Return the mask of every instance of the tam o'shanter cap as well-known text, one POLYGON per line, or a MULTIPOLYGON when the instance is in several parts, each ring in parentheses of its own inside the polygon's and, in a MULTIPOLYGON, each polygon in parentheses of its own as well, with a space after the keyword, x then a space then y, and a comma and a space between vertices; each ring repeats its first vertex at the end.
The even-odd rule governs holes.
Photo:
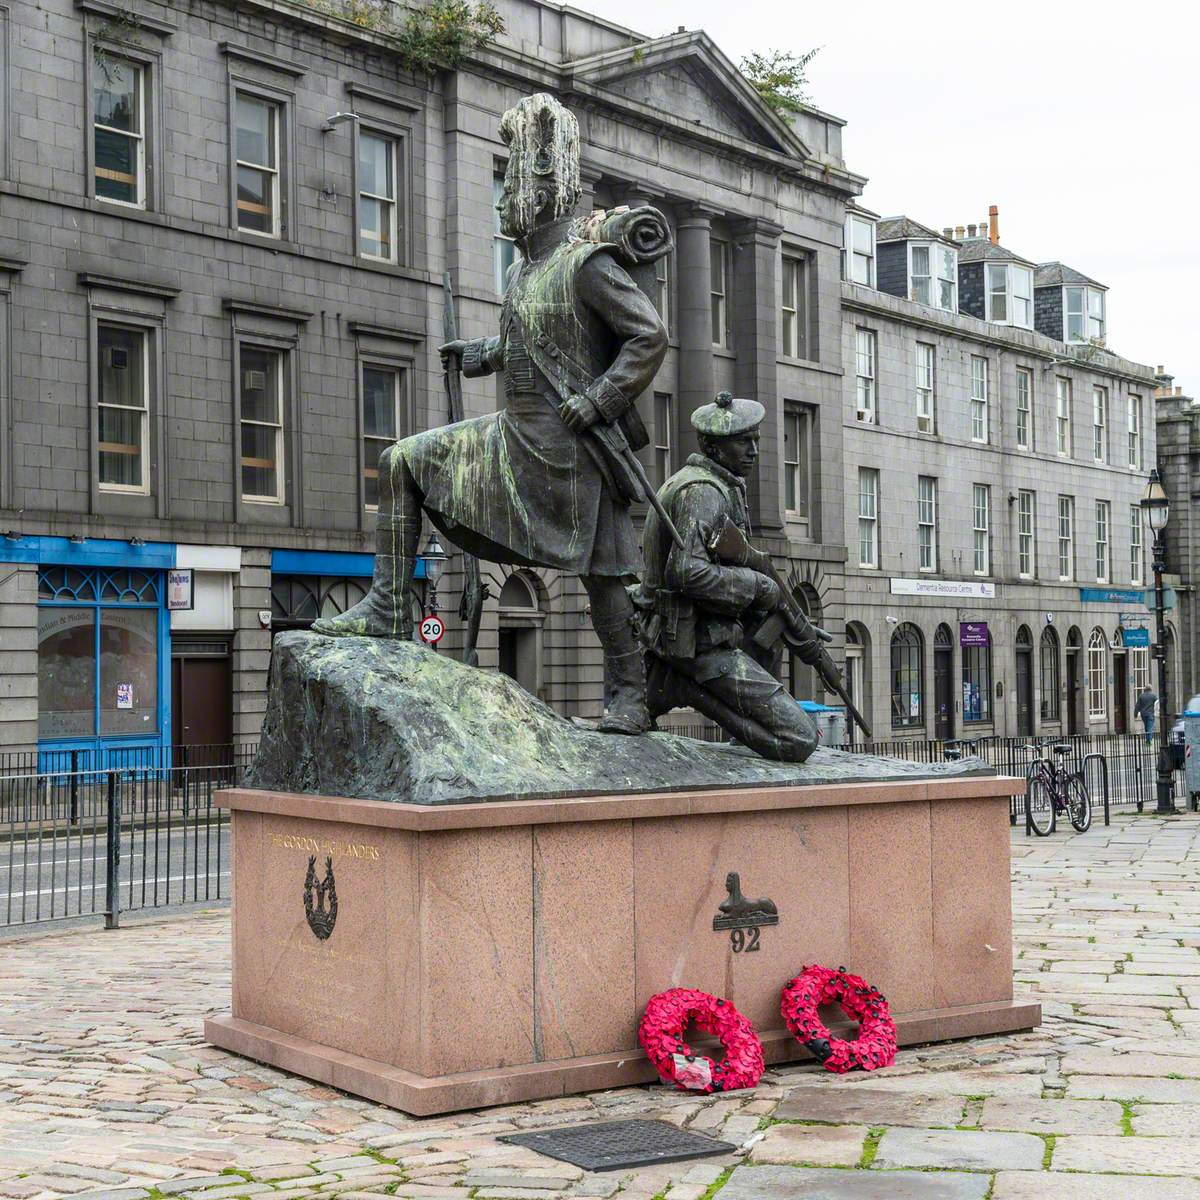
POLYGON ((710 436, 721 437, 735 436, 752 430, 761 423, 765 415, 765 407, 757 401, 743 398, 735 398, 726 390, 717 395, 714 403, 702 406, 691 413, 691 423, 698 433, 710 436))

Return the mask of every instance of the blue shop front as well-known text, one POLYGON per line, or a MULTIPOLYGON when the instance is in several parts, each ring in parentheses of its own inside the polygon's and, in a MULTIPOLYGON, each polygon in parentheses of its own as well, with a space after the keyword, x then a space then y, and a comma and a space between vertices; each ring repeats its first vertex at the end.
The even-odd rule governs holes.
POLYGON ((37 564, 38 720, 39 770, 103 769, 168 763, 172 741, 172 651, 188 652, 190 634, 183 634, 173 648, 171 626, 195 627, 196 621, 227 638, 232 634, 232 586, 240 556, 236 548, 194 548, 165 543, 102 539, 25 536, 7 541, 3 554, 7 561, 37 564), (177 612, 181 581, 187 612, 177 612), (168 605, 171 581, 175 582, 176 604, 168 605), (191 550, 202 555, 193 570, 191 550))

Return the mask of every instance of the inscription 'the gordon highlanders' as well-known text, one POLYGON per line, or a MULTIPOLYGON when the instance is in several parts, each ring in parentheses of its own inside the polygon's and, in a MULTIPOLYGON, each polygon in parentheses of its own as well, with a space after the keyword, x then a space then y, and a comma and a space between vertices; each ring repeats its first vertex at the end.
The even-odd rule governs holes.
POLYGON ((337 919, 338 904, 331 856, 326 858, 326 868, 324 882, 318 882, 316 871, 316 856, 309 856, 304 889, 304 903, 307 922, 314 935, 323 941, 329 938, 333 931, 337 919))

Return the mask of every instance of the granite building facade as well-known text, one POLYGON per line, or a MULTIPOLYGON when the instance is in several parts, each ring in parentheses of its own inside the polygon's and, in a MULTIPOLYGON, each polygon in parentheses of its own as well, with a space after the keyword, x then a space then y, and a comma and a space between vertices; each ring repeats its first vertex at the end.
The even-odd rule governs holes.
MULTIPOLYGON (((514 250, 496 231, 493 203, 505 152, 496 130, 500 113, 529 90, 555 91, 581 120, 586 191, 581 208, 652 201, 670 217, 678 244, 650 288, 670 328, 671 350, 643 406, 651 437, 645 465, 662 478, 695 448, 688 414, 725 386, 766 402, 762 465, 752 493, 755 529, 790 573, 814 616, 840 633, 843 608, 842 245, 845 205, 863 186, 841 159, 841 121, 810 108, 788 122, 771 112, 703 32, 647 40, 594 17, 534 0, 503 0, 506 33, 452 73, 412 74, 385 36, 287 0, 162 4, 138 0, 128 13, 105 0, 17 1, 3 11, 0 146, 0 639, 0 748, 82 751, 116 762, 161 753, 163 747, 253 741, 261 723, 272 634, 349 606, 369 584, 376 457, 388 440, 447 420, 436 347, 442 339, 442 272, 451 272, 463 336, 492 331, 499 313, 498 281, 514 250)), ((604 699, 601 663, 578 581, 554 572, 484 569, 490 588, 480 654, 568 714, 597 715, 604 699)), ((458 585, 453 557, 439 591, 453 653, 458 585)), ((501 402, 491 381, 466 385, 468 415, 501 402)), ((812 683, 796 670, 790 680, 799 694, 812 683)))
POLYGON ((1148 594, 1149 540, 1138 504, 1155 457, 1154 372, 1108 350, 1103 286, 1060 263, 1038 265, 1000 245, 995 209, 980 225, 935 230, 906 217, 881 220, 857 207, 848 213, 847 244, 862 247, 847 264, 843 303, 845 525, 848 539, 845 636, 852 684, 880 739, 1110 733, 1132 730, 1132 699, 1150 675, 1148 594))
MULTIPOLYGON (((1200 521, 1197 510, 1200 497, 1200 405, 1173 382, 1173 378, 1159 366, 1155 399, 1158 468, 1171 506, 1169 520, 1164 534, 1166 570, 1164 581, 1174 598, 1174 607, 1167 614, 1173 632, 1177 628, 1177 652, 1168 660, 1168 711, 1174 715, 1200 690, 1200 627, 1198 623, 1197 586, 1200 581, 1200 521)), ((1157 678, 1152 685, 1157 691, 1157 678)))

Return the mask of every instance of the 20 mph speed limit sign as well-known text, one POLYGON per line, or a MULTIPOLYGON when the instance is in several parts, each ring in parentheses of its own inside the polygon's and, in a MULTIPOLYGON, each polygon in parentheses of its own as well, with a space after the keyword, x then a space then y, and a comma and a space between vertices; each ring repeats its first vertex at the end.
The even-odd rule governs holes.
POLYGON ((433 614, 423 617, 419 629, 421 639, 427 644, 435 645, 443 638, 445 631, 445 624, 439 616, 433 614))

